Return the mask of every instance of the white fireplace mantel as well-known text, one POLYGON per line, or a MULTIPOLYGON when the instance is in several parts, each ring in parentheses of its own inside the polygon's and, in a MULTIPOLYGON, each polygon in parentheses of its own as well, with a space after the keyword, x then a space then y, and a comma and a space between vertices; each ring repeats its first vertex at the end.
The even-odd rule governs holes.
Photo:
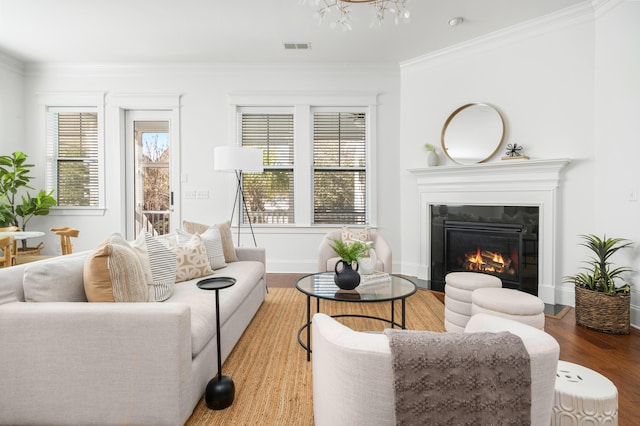
POLYGON ((556 304, 555 284, 561 281, 557 274, 556 259, 557 246, 556 235, 558 189, 563 168, 572 160, 564 158, 544 160, 505 160, 500 162, 461 166, 445 166, 407 170, 417 178, 420 208, 419 224, 420 232, 420 265, 419 276, 426 279, 430 278, 431 205, 447 204, 466 205, 516 206, 538 206, 540 215, 539 232, 539 248, 538 295, 545 303, 556 304))

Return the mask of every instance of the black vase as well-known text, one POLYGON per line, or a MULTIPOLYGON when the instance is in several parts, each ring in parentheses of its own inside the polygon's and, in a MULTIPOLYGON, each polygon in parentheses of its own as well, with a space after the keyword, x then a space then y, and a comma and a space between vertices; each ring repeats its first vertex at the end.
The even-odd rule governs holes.
POLYGON ((360 275, 357 271, 359 266, 356 262, 356 269, 354 270, 351 264, 339 259, 335 266, 335 272, 334 281, 337 286, 341 289, 346 290, 351 290, 356 288, 360 283, 360 275), (339 271, 338 268, 339 264, 344 265, 339 271))

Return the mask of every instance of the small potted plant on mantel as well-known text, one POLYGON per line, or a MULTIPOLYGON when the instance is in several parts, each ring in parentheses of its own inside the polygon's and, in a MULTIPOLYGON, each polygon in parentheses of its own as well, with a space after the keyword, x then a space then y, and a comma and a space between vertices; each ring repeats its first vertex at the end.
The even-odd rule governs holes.
POLYGON ((427 152, 427 165, 430 167, 438 166, 439 164, 439 157, 436 151, 436 149, 434 145, 427 143, 423 145, 425 146, 424 147, 427 152))
POLYGON ((330 246, 340 258, 335 267, 335 274, 334 281, 338 287, 344 290, 351 290, 357 287, 360 283, 360 275, 358 272, 358 260, 364 256, 365 252, 369 249, 369 245, 361 241, 345 242, 340 239, 332 239, 333 244, 330 246), (343 268, 338 268, 341 263, 343 268), (355 270, 352 268, 355 262, 355 270))
POLYGON ((592 253, 591 259, 584 261, 588 266, 583 267, 584 271, 572 276, 565 277, 565 282, 571 282, 575 284, 575 315, 577 325, 611 334, 630 334, 630 284, 622 280, 622 275, 633 270, 628 267, 613 267, 610 261, 610 257, 621 249, 629 247, 633 242, 622 238, 607 238, 606 235, 602 238, 592 234, 581 235, 583 242, 579 244, 590 249, 592 253))

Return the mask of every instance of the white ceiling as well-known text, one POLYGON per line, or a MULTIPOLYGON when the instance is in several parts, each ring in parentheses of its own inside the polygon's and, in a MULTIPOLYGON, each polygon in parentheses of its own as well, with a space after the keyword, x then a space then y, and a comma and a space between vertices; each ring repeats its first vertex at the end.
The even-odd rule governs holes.
POLYGON ((396 25, 390 17, 380 29, 368 27, 374 15, 371 5, 353 5, 352 31, 330 28, 331 19, 327 19, 319 25, 314 18, 313 0, 301 5, 301 0, 0 0, 0 51, 23 62, 92 63, 171 63, 175 62, 208 63, 397 63, 435 51, 451 45, 520 23, 590 0, 408 0, 411 22, 396 25), (285 42, 309 42, 311 50, 284 50, 285 42), (464 24, 454 27, 448 25, 449 18, 463 16, 464 24))

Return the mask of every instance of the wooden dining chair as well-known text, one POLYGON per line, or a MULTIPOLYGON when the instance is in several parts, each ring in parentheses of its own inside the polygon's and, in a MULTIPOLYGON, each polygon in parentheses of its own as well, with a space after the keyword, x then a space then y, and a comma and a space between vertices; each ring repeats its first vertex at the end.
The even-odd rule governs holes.
MULTIPOLYGON (((11 253, 12 257, 12 264, 15 265, 16 263, 16 258, 18 251, 17 244, 17 240, 13 237, 12 244, 12 249, 11 253)), ((7 227, 0 227, 0 233, 3 232, 16 232, 20 231, 20 228, 16 226, 11 226, 7 227)))
POLYGON ((12 253, 12 249, 14 241, 14 238, 11 236, 0 237, 0 248, 3 252, 2 257, 0 257, 0 268, 3 268, 11 266, 14 264, 14 257, 12 253))
POLYGON ((62 255, 67 255, 72 253, 73 249, 71 242, 71 237, 78 237, 79 233, 79 230, 74 228, 68 227, 61 228, 50 228, 51 231, 60 236, 61 250, 62 255))

